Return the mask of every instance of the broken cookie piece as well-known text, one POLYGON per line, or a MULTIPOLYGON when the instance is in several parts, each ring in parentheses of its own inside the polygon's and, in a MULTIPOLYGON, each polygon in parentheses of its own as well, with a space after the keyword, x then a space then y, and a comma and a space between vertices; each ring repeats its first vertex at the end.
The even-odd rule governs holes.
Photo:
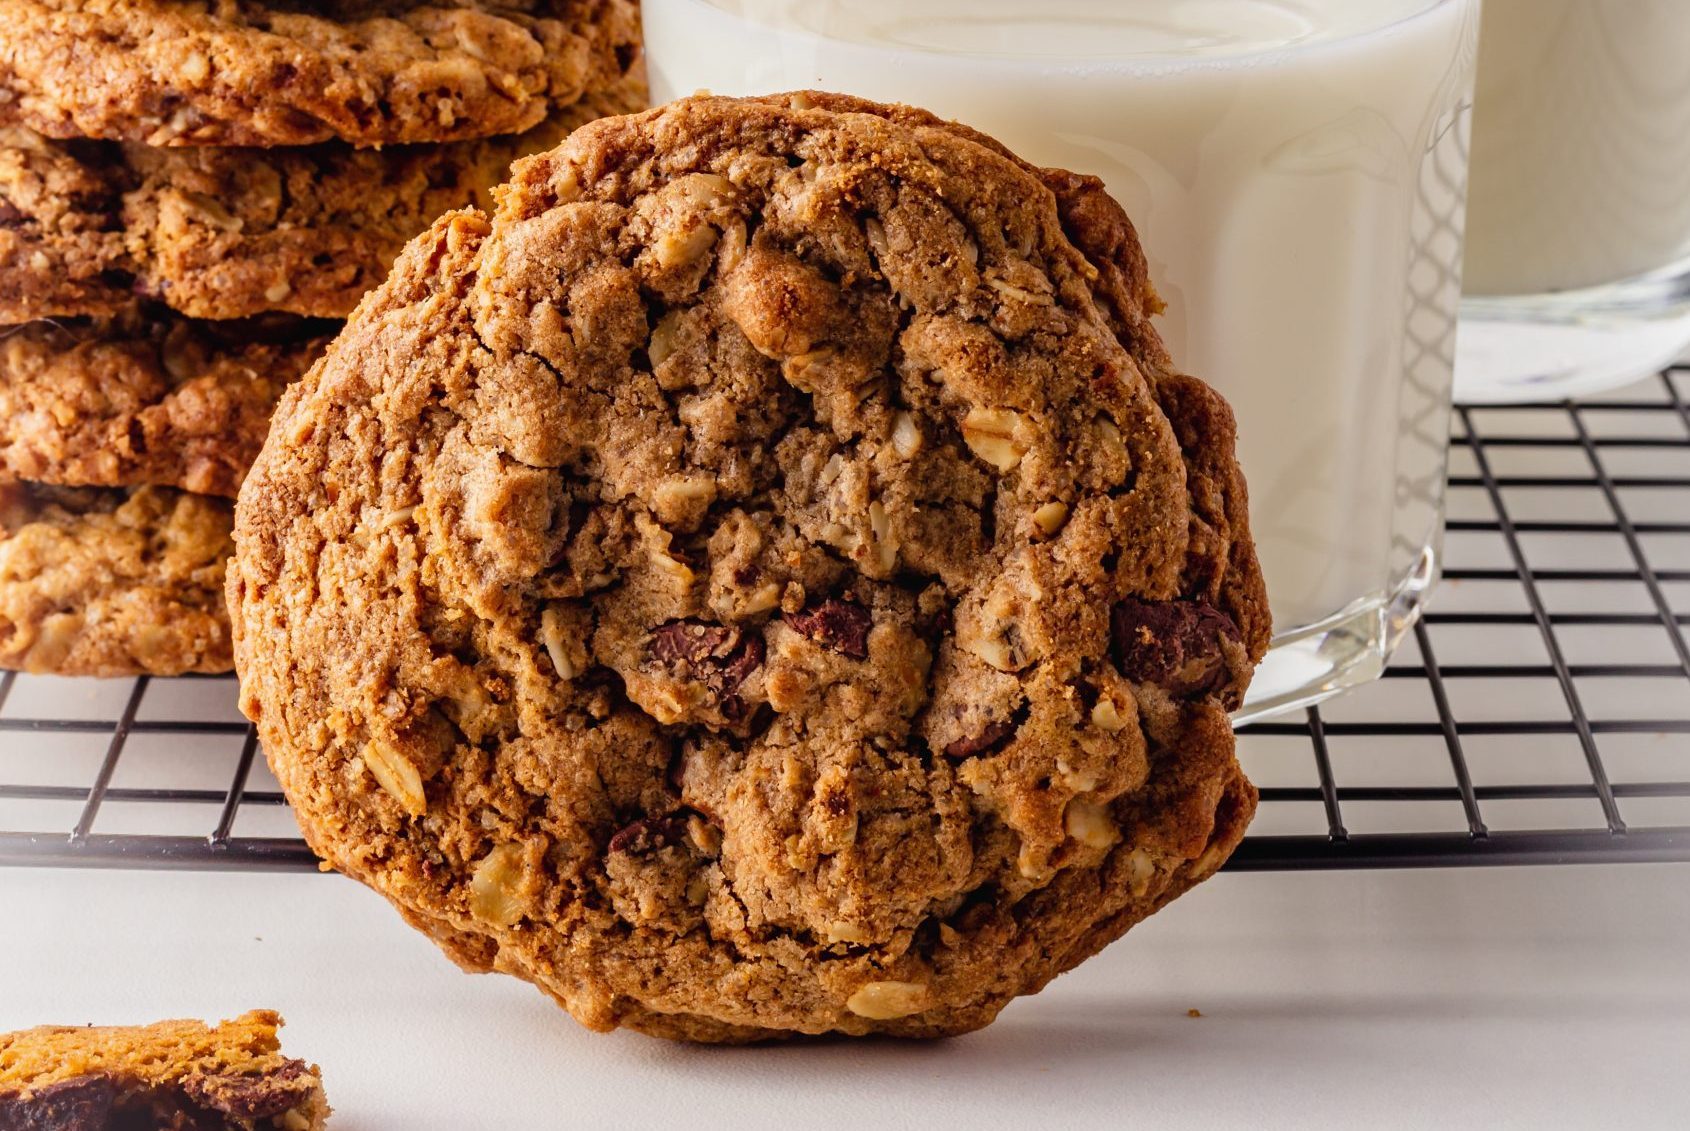
POLYGON ((127 1129, 202 1131, 314 1131, 324 1126, 330 1111, 317 1067, 281 1054, 276 1034, 283 1021, 275 1012, 258 1010, 211 1028, 198 1021, 166 1021, 138 1027, 41 1027, 0 1036, 0 1131, 99 1131, 127 1129))

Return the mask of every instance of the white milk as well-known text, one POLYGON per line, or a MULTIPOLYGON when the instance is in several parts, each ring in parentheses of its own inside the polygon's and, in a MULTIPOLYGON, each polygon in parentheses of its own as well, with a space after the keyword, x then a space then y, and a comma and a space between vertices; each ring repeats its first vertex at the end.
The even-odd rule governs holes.
POLYGON ((1238 412, 1255 529, 1279 629, 1311 624, 1393 588, 1437 529, 1458 275, 1463 164, 1458 145, 1438 177, 1426 158, 1467 94, 1477 20, 1472 0, 743 0, 644 0, 645 26, 654 93, 662 100, 702 89, 737 95, 812 87, 916 104, 992 133, 1030 161, 1099 174, 1128 210, 1144 237, 1156 285, 1170 306, 1159 327, 1178 363, 1219 387, 1238 412), (1420 321, 1418 346, 1404 332, 1412 313, 1420 321))
POLYGON ((1475 111, 1465 289, 1476 295, 1529 294, 1582 288, 1625 280, 1690 256, 1690 0, 1485 0, 1475 111))

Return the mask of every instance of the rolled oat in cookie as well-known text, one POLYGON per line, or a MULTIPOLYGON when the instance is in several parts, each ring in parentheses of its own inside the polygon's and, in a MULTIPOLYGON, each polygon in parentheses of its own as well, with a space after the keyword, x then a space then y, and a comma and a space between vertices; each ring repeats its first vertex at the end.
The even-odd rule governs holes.
POLYGON ((446 210, 488 202, 488 191, 507 177, 513 159, 551 147, 579 125, 605 115, 645 108, 644 78, 634 76, 584 96, 523 134, 464 142, 358 150, 338 141, 294 149, 162 149, 131 143, 50 140, 21 127, 0 128, 0 323, 122 312, 140 298, 198 319, 238 319, 272 311, 335 319, 349 314, 363 294, 383 279, 402 246, 446 210))
POLYGON ((529 978, 587 1025, 714 1042, 826 1033, 938 1036, 978 1028, 1221 866, 1255 810, 1228 725, 1270 631, 1226 405, 1203 384, 1175 373, 1149 322, 1157 307, 1130 223, 1094 180, 1032 169, 980 135, 909 109, 804 93, 754 101, 701 97, 583 127, 554 152, 519 163, 494 212, 448 215, 409 247, 316 368, 288 391, 239 501, 228 588, 243 704, 314 849, 381 893, 465 967, 529 978))
POLYGON ((169 1021, 134 1027, 47 1026, 0 1035, 0 1131, 98 1131, 109 1128, 162 1129, 191 1128, 197 1131, 320 1131, 330 1113, 317 1067, 282 1055, 276 1033, 283 1020, 273 1011, 253 1011, 211 1028, 198 1021, 169 1021))
POLYGON ((13 481, 0 483, 0 668, 64 675, 116 676, 224 672, 231 668, 230 635, 222 590, 231 544, 232 502, 150 485, 133 489, 72 488, 13 481))
POLYGON ((276 315, 226 322, 190 320, 166 312, 133 310, 111 319, 36 322, 0 330, 0 470, 18 479, 69 486, 132 487, 155 484, 207 495, 233 496, 263 441, 275 402, 285 385, 300 376, 321 353, 337 324, 276 315))
POLYGON ((20 125, 51 137, 127 141, 149 146, 301 146, 334 139, 362 147, 466 140, 523 132, 588 92, 612 85, 639 60, 639 10, 635 0, 334 0, 0 0, 0 125, 20 125))

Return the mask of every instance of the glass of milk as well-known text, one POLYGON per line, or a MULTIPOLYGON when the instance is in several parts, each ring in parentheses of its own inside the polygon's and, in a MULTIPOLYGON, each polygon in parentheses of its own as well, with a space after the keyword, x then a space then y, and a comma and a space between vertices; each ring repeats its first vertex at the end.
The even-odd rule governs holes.
POLYGON ((1460 271, 1469 116, 1479 0, 643 0, 647 53, 654 94, 660 101, 705 89, 727 95, 816 88, 917 105, 995 135, 1028 161, 1100 175, 1140 228, 1157 288, 1169 306, 1158 325, 1177 364, 1214 384, 1235 407, 1256 535, 1276 624, 1275 646, 1257 677, 1241 719, 1311 702, 1378 675, 1437 578, 1460 271))
POLYGON ((1456 394, 1465 401, 1548 399, 1592 393, 1652 372, 1678 355, 1690 340, 1690 3, 1685 0, 1485 0, 1474 124, 1464 310, 1456 394))

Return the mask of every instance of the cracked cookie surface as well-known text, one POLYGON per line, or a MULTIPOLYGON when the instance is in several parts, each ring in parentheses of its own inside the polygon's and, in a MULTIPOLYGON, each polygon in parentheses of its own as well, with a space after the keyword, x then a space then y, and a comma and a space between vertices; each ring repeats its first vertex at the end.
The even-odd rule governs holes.
POLYGON ((93 1131, 100 1128, 184 1128, 253 1131, 319 1131, 330 1112, 317 1066, 282 1055, 276 1032, 283 1020, 273 1011, 257 1010, 212 1027, 197 1021, 166 1021, 143 1026, 103 1027, 46 1026, 0 1035, 0 1131, 93 1131))
POLYGON ((52 137, 133 141, 149 146, 298 146, 336 139, 360 146, 455 141, 521 132, 538 124, 552 111, 625 74, 638 55, 638 7, 632 0, 453 0, 438 4, 374 0, 333 0, 327 3, 229 0, 0 0, 0 124, 18 124, 52 137))
POLYGON ((155 485, 232 498, 266 435, 270 414, 284 386, 304 373, 327 344, 336 324, 275 316, 231 322, 198 321, 157 312, 134 311, 113 319, 31 323, 0 332, 0 470, 18 479, 71 486, 129 487, 155 485))
POLYGON ((493 215, 448 215, 411 245, 308 378, 288 390, 240 500, 229 590, 244 706, 315 850, 387 897, 463 965, 527 977, 587 1024, 702 1040, 747 1040, 797 1033, 939 1035, 975 1029, 1219 867, 1241 836, 1256 801, 1235 760, 1227 710, 1239 702, 1269 632, 1227 407, 1206 385, 1175 373, 1148 321, 1157 306, 1130 223, 1095 180, 1025 167, 990 140, 918 112, 819 94, 757 100, 699 98, 585 127, 552 153, 520 162, 493 215))
POLYGON ((232 502, 156 486, 132 489, 70 488, 14 481, 0 484, 0 667, 36 673, 101 676, 224 672, 231 668, 230 636, 222 589, 231 544, 232 502))
POLYGON ((0 128, 0 323, 121 312, 140 297, 198 319, 232 319, 276 311, 314 317, 344 317, 385 276, 399 250, 442 212, 487 201, 490 188, 505 179, 514 158, 549 148, 575 128, 598 117, 641 109, 647 104, 643 78, 635 76, 584 96, 524 134, 466 142, 358 150, 337 142, 295 149, 159 149, 137 144, 51 140, 20 127, 0 128))

